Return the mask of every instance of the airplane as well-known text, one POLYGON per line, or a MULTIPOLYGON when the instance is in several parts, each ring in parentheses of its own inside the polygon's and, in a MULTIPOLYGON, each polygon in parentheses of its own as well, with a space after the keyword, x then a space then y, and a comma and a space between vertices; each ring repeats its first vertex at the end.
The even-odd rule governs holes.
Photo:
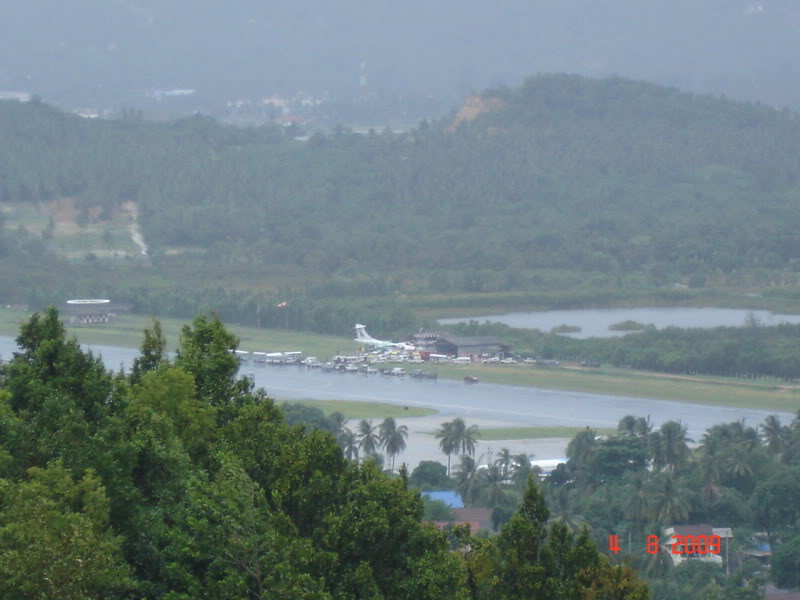
POLYGON ((414 350, 416 347, 411 344, 400 342, 394 342, 379 340, 371 337, 365 330, 365 325, 359 324, 355 324, 356 336, 354 339, 357 343, 374 348, 399 348, 405 350, 414 350))

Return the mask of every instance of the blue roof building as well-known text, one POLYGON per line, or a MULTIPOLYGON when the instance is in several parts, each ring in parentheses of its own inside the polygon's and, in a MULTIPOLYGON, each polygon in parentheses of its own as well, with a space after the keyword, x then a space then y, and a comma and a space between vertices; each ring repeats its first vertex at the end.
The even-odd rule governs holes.
POLYGON ((429 492, 423 492, 423 495, 428 497, 431 500, 439 500, 443 502, 451 508, 465 508, 461 497, 459 493, 454 491, 431 491, 429 492))

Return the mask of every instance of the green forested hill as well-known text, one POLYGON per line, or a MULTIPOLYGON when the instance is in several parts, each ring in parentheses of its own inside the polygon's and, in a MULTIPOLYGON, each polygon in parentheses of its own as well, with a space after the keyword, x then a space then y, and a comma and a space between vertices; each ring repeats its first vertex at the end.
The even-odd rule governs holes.
POLYGON ((764 107, 690 95, 657 86, 622 80, 595 81, 569 75, 531 78, 521 89, 486 92, 483 104, 491 109, 452 128, 450 118, 401 135, 384 134, 362 137, 345 131, 303 142, 276 130, 234 130, 199 116, 163 126, 139 121, 90 122, 63 115, 43 105, 0 105, 0 133, 4 142, 0 157, 0 202, 32 202, 73 195, 85 207, 138 201, 146 241, 155 248, 195 246, 208 251, 208 257, 237 263, 288 264, 327 274, 346 268, 375 269, 442 268, 534 269, 545 267, 612 273, 622 270, 687 275, 752 267, 783 268, 800 256, 800 243, 795 236, 800 196, 800 123, 796 116, 764 107))
MULTIPOLYGON (((0 207, 10 216, 24 206, 44 224, 50 214, 70 207, 76 215, 70 227, 103 229, 103 219, 119 218, 120 207, 134 205, 151 258, 108 266, 93 265, 83 280, 103 283, 75 288, 79 273, 58 269, 38 282, 37 300, 60 301, 65 293, 109 293, 133 302, 138 310, 184 315, 207 308, 199 299, 226 297, 212 307, 233 306, 226 318, 257 317, 262 298, 229 296, 242 288, 293 297, 387 296, 399 290, 428 293, 529 291, 579 285, 654 288, 680 281, 694 285, 796 284, 800 239, 795 234, 800 216, 800 120, 792 113, 620 79, 594 80, 557 74, 532 78, 522 88, 491 90, 468 100, 462 110, 403 134, 379 132, 364 136, 341 130, 305 139, 292 129, 231 129, 202 116, 161 124, 143 121, 133 113, 118 121, 83 120, 39 103, 0 102, 0 207), (48 292, 63 275, 58 294, 48 292)), ((36 268, 25 270, 25 290, 14 284, 23 278, 6 274, 8 303, 31 298, 28 276, 41 271, 43 247, 20 231, 0 251, 33 260, 36 268)), ((338 326, 320 324, 310 313, 329 314, 352 306, 318 309, 308 304, 294 326, 332 332, 351 326, 349 311, 338 326)), ((5 229, 17 229, 21 222, 8 216, 5 229)), ((43 228, 44 248, 55 246, 43 228)))

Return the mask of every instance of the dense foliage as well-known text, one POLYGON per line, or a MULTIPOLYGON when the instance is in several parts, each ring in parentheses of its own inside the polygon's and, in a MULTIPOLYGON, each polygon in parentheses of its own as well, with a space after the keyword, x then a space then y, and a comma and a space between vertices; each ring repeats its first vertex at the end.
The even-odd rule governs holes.
POLYGON ((742 327, 719 327, 710 329, 669 327, 659 330, 653 328, 619 337, 576 339, 567 336, 530 330, 515 330, 503 324, 470 322, 447 327, 460 335, 498 335, 521 353, 548 358, 604 363, 617 366, 674 373, 696 373, 753 378, 761 376, 772 376, 792 380, 800 379, 800 349, 797 344, 800 325, 788 324, 764 327, 755 319, 742 327))
POLYGON ((138 200, 146 240, 157 252, 173 246, 203 248, 207 263, 289 265, 299 273, 418 268, 497 269, 511 272, 548 267, 607 273, 640 271, 663 283, 667 277, 725 273, 746 267, 781 269, 800 257, 796 236, 799 162, 794 149, 800 134, 800 124, 794 115, 769 108, 680 93, 671 89, 623 80, 594 81, 570 76, 539 76, 518 89, 485 92, 483 115, 454 129, 444 121, 405 133, 362 136, 342 131, 300 142, 273 129, 235 130, 198 116, 162 126, 135 120, 88 122, 37 104, 0 106, 0 130, 7 142, 0 151, 0 202, 39 202, 66 196, 77 197, 82 207, 112 207, 126 200, 138 200))
MULTIPOLYGON (((655 600, 676 598, 762 600, 767 572, 757 558, 758 545, 768 543, 773 553, 770 572, 772 580, 782 587, 796 587, 800 518, 796 499, 800 493, 800 414, 788 425, 772 415, 757 427, 746 426, 743 421, 717 425, 707 430, 700 440, 689 439, 686 426, 671 420, 655 429, 649 419, 629 415, 620 420, 617 434, 605 439, 588 427, 574 436, 566 450, 568 460, 542 480, 549 521, 575 533, 587 527, 596 544, 607 547, 609 534, 618 535, 617 560, 630 562, 650 583, 655 600), (719 528, 733 528, 733 538, 721 541, 719 558, 711 562, 691 559, 674 566, 665 529, 682 524, 705 524, 719 528), (662 541, 655 552, 646 551, 647 536, 657 536, 662 541)), ((474 427, 458 428, 456 420, 443 424, 439 434, 441 451, 448 456, 461 454, 458 467, 448 477, 446 465, 423 460, 408 480, 421 489, 456 489, 467 506, 490 508, 495 529, 513 520, 512 515, 526 503, 526 481, 533 471, 528 454, 514 455, 503 447, 493 457, 469 444, 454 443, 474 427)), ((448 516, 432 505, 429 512, 446 521, 448 516)))
MULTIPOLYGON (((374 460, 347 461, 333 434, 288 424, 281 410, 260 390, 237 378, 236 339, 216 320, 201 316, 183 328, 179 351, 170 362, 157 326, 149 330, 133 375, 107 373, 99 359, 68 338, 54 308, 24 323, 17 341, 20 350, 0 372, 0 596, 11 599, 162 598, 170 600, 263 598, 334 599, 554 598, 645 599, 648 591, 629 568, 613 566, 584 534, 577 537, 556 526, 548 526, 541 490, 531 481, 519 510, 495 541, 479 542, 463 531, 458 534, 458 552, 452 552, 446 536, 422 521, 423 505, 403 469, 397 478, 379 471, 374 460)), ((385 447, 397 447, 403 430, 387 420, 380 428, 385 447)))

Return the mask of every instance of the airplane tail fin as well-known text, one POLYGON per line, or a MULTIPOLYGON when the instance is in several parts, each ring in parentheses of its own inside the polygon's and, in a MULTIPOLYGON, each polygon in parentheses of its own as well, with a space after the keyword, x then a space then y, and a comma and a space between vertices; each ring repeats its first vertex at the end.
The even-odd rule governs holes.
POLYGON ((366 331, 364 325, 360 324, 355 324, 356 336, 356 340, 366 342, 370 342, 375 341, 366 331))

